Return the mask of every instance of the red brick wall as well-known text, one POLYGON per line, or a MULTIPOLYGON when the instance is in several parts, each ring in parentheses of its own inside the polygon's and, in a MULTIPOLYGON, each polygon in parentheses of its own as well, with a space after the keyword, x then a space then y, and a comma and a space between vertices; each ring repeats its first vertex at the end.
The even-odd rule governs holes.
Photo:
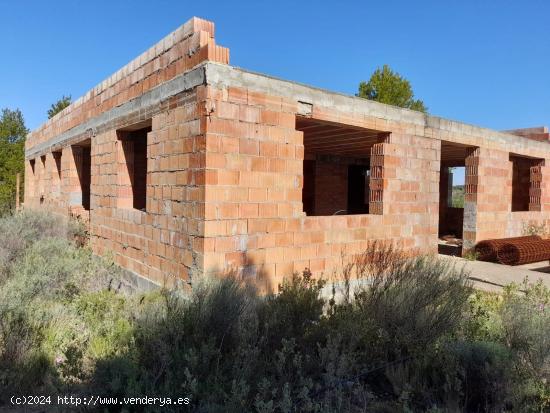
POLYGON ((475 239, 470 237, 471 243, 484 239, 499 238, 522 235, 526 225, 532 224, 549 226, 550 222, 550 195, 548 191, 548 183, 550 179, 550 170, 546 167, 542 166, 541 203, 541 211, 512 211, 512 195, 513 169, 509 151, 494 148, 490 149, 482 147, 478 149, 478 190, 476 202, 476 228, 475 239))
MULTIPOLYGON (((198 95, 195 89, 172 97, 151 113, 152 130, 148 135, 146 165, 142 165, 132 152, 129 166, 117 132, 117 128, 131 126, 133 122, 144 122, 147 114, 142 109, 137 116, 121 119, 119 125, 90 137, 89 149, 65 144, 61 149, 61 177, 57 184, 52 177, 57 171, 52 153, 46 153, 44 168, 39 157, 35 162, 35 173, 31 171, 30 162, 26 163, 25 207, 40 207, 39 198, 44 195, 44 205, 55 211, 81 216, 89 225, 92 247, 95 253, 111 255, 118 264, 158 283, 172 284, 176 279, 187 279, 194 274, 202 273, 202 237, 198 237, 204 230, 204 203, 206 175, 204 169, 206 142, 203 123, 205 108, 198 103, 206 97, 198 95), (133 178, 146 181, 146 212, 134 208, 130 183, 130 172, 133 178), (91 177, 79 162, 83 150, 91 151, 91 177), (91 189, 89 198, 82 194, 82 186, 89 184, 91 189), (90 211, 85 211, 81 203, 90 204, 90 211)), ((229 50, 215 44, 213 23, 193 18, 38 129, 32 132, 26 142, 26 148, 30 149, 98 115, 132 99, 207 60, 228 63, 229 50)))
POLYGON ((201 198, 204 191, 203 174, 199 168, 205 157, 200 149, 204 144, 204 136, 201 131, 196 93, 189 93, 186 104, 160 114, 152 118, 152 129, 147 138, 147 197, 146 212, 135 209, 129 206, 125 208, 117 207, 117 169, 113 157, 120 143, 116 131, 97 136, 93 148, 93 174, 97 179, 94 189, 95 205, 91 221, 92 246, 99 254, 112 252, 117 263, 156 282, 170 284, 177 279, 185 279, 201 270, 202 265, 195 252, 200 242, 196 238, 200 230, 200 224, 203 208, 201 198))
MULTIPOLYGON (((380 146, 385 159, 381 164, 380 182, 385 189, 383 206, 385 215, 367 215, 306 217, 302 209, 303 135, 295 130, 296 102, 246 89, 217 89, 209 87, 210 107, 216 108, 206 124, 207 138, 206 171, 209 184, 206 188, 206 215, 204 239, 205 271, 212 271, 233 267, 241 270, 243 274, 264 280, 264 287, 273 288, 283 277, 307 267, 316 272, 329 272, 340 263, 342 253, 350 255, 360 253, 371 239, 388 239, 398 241, 403 247, 435 251, 437 231, 438 170, 438 143, 425 138, 397 133, 380 146), (414 156, 414 166, 410 162, 410 156, 414 156)), ((320 179, 316 180, 316 193, 325 192, 319 199, 342 191, 338 198, 347 201, 347 186, 341 184, 348 167, 326 168, 320 164, 320 179), (332 192, 318 189, 330 179, 332 192)), ((315 106, 313 118, 337 122, 339 114, 315 106)), ((350 119, 356 126, 370 128, 375 125, 362 118, 350 119)))

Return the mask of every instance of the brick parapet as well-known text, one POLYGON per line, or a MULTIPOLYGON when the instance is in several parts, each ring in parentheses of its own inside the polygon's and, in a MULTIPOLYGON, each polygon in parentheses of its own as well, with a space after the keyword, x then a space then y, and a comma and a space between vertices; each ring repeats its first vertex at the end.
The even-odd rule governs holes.
POLYGON ((78 125, 135 98, 165 82, 166 82, 206 61, 214 61, 225 64, 229 64, 229 49, 216 45, 214 37, 214 23, 194 17, 95 87, 33 132, 29 134, 25 147, 29 149, 78 125))

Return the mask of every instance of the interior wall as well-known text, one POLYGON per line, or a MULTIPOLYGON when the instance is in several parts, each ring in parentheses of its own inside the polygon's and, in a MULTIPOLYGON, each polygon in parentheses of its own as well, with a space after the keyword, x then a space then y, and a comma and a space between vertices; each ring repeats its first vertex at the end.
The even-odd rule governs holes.
MULTIPOLYGON (((343 215, 359 212, 350 210, 349 199, 349 171, 351 165, 363 165, 369 167, 369 159, 335 156, 317 156, 314 162, 314 177, 311 176, 311 171, 306 175, 306 162, 304 165, 304 188, 308 188, 302 193, 306 199, 311 196, 309 188, 314 187, 313 203, 312 208, 304 206, 304 210, 307 215, 322 216, 327 216, 336 214, 343 215), (313 178, 314 185, 310 185, 308 181, 313 178)), ((360 213, 368 213, 368 200, 367 198, 366 209, 360 213)), ((366 189, 364 188, 357 188, 357 191, 366 189)))
POLYGON ((348 164, 346 163, 319 159, 316 161, 315 186, 316 190, 315 195, 314 215, 322 216, 327 215, 332 215, 339 211, 347 210, 348 184, 347 186, 348 174, 348 164))

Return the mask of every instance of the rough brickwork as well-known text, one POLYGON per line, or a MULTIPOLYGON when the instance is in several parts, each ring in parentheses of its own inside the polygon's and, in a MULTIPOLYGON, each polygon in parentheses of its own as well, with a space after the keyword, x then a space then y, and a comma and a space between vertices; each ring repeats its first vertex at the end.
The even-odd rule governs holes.
POLYGON ((550 217, 550 145, 544 128, 517 130, 515 135, 480 128, 356 98, 307 87, 230 67, 228 50, 214 44, 214 24, 195 17, 28 136, 26 147, 25 207, 49 208, 57 212, 81 216, 89 225, 92 249, 99 254, 112 254, 118 264, 157 283, 172 282, 207 273, 236 269, 244 276, 258 281, 266 289, 272 288, 285 276, 308 267, 315 273, 330 273, 344 261, 363 251, 370 239, 394 240, 408 250, 437 251, 438 236, 449 231, 463 236, 466 249, 482 239, 521 235, 526 224, 548 224, 550 217), (464 209, 448 208, 448 166, 465 166, 466 173, 464 209))
POLYGON ((33 174, 30 160, 26 166, 25 206, 29 207, 46 206, 56 211, 82 217, 89 225, 92 249, 99 254, 111 253, 120 265, 157 283, 171 283, 176 279, 187 279, 191 273, 203 271, 199 250, 202 241, 197 238, 201 230, 203 213, 205 144, 204 125, 200 122, 202 110, 196 88, 168 96, 160 96, 157 103, 132 107, 119 116, 111 115, 118 107, 147 93, 156 93, 155 87, 191 70, 206 59, 228 64, 228 50, 215 45, 213 23, 193 18, 30 135, 27 141, 27 154, 46 144, 45 155, 36 157, 33 174), (145 166, 133 157, 135 146, 146 143, 147 159, 146 174, 137 175, 136 179, 146 180, 147 193, 145 211, 134 208, 131 183, 134 169, 142 172, 145 166), (106 112, 109 116, 109 122, 65 140, 56 141, 56 137, 106 112), (124 140, 125 128, 146 121, 153 130, 137 137, 138 141, 124 140), (60 163, 60 176, 54 160, 55 153, 60 163), (89 187, 90 195, 82 190, 89 187), (46 160, 44 168, 42 158, 46 160))
MULTIPOLYGON (((265 277, 272 283, 293 272, 302 270, 307 267, 316 272, 329 271, 340 263, 342 255, 357 254, 365 248, 369 239, 394 239, 407 248, 435 249, 437 233, 438 167, 438 141, 397 132, 374 146, 377 186, 382 198, 374 199, 383 214, 305 217, 302 210, 301 193, 304 148, 302 144, 303 132, 295 132, 296 102, 240 88, 212 89, 210 93, 215 110, 207 123, 207 172, 211 171, 217 185, 206 187, 205 268, 216 270, 229 264, 242 267, 246 274, 265 277)), ((347 114, 340 114, 329 108, 314 106, 312 118, 328 121, 338 121, 347 114)), ((374 129, 377 121, 348 115, 346 122, 355 126, 374 129)), ((339 172, 332 170, 331 186, 324 188, 327 192, 347 190, 332 186, 334 180, 341 180, 339 172)))
POLYGON ((156 282, 162 283, 165 278, 187 278, 192 268, 200 268, 193 253, 195 240, 199 228, 202 206, 199 202, 203 177, 199 168, 205 154, 200 152, 205 138, 200 134, 200 125, 195 92, 186 96, 186 103, 172 110, 156 115, 152 119, 152 131, 147 134, 148 163, 146 212, 131 208, 131 202, 123 207, 117 206, 117 176, 126 165, 114 162, 114 154, 121 154, 123 141, 119 140, 115 130, 95 137, 97 142, 92 155, 93 165, 92 174, 95 178, 92 209, 94 213, 91 222, 92 246, 98 253, 113 252, 121 265, 156 282))

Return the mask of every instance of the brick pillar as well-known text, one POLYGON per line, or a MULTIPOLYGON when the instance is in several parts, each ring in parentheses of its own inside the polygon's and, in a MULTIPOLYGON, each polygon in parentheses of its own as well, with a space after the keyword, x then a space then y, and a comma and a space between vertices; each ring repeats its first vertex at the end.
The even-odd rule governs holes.
POLYGON ((383 213, 383 189, 384 185, 383 181, 384 177, 384 143, 377 143, 371 148, 370 171, 370 177, 369 184, 370 188, 369 203, 369 213, 380 215, 383 213))
POLYGON ((54 205, 54 200, 57 196, 57 191, 58 189, 56 171, 54 158, 52 153, 48 153, 44 156, 45 160, 45 177, 46 175, 45 184, 45 198, 46 202, 50 205, 54 205))
POLYGON ((388 180, 394 178, 396 173, 396 167, 399 162, 396 153, 396 148, 391 139, 391 135, 385 135, 380 138, 381 142, 374 144, 371 150, 369 188, 370 186, 369 207, 369 213, 372 214, 382 215, 384 212, 384 191, 388 186, 388 180))
POLYGON ((529 211, 541 211, 541 193, 542 173, 542 169, 544 162, 539 163, 541 164, 531 167, 530 168, 530 176, 529 199, 529 211))
POLYGON ((39 169, 38 178, 38 193, 39 203, 43 203, 45 195, 45 190, 47 178, 46 167, 46 159, 45 154, 44 156, 40 156, 38 164, 38 171, 39 169))
POLYGON ((550 160, 546 159, 544 165, 545 166, 541 166, 541 180, 540 184, 541 200, 541 211, 545 212, 550 211, 550 166, 547 166, 550 164, 550 160))
POLYGON ((478 188, 478 174, 480 150, 479 148, 470 148, 465 159, 465 184, 464 207, 463 232, 463 251, 467 251, 472 248, 473 248, 476 242, 477 224, 477 210, 478 188))

